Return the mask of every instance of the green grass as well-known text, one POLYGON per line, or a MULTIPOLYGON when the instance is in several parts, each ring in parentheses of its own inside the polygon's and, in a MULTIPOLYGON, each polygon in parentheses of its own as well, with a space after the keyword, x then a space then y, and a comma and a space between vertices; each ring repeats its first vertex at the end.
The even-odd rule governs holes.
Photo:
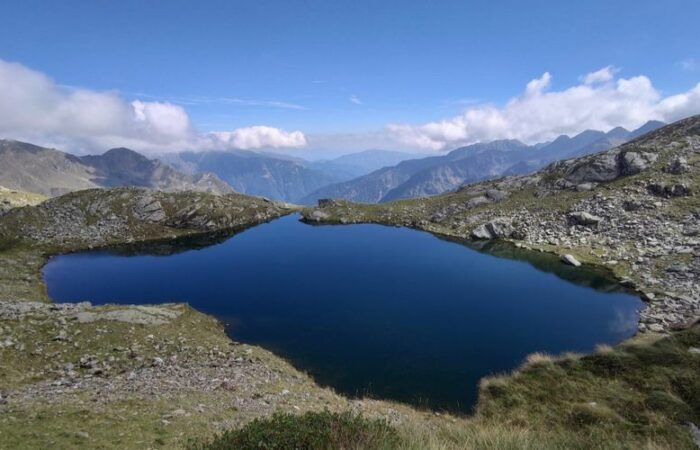
POLYGON ((523 427, 535 427, 555 433, 577 435, 583 445, 592 448, 609 448, 614 441, 626 442, 629 448, 646 443, 653 443, 663 448, 693 448, 688 423, 700 423, 700 356, 689 349, 700 347, 700 325, 690 329, 650 343, 651 337, 640 337, 628 343, 587 356, 536 362, 511 376, 488 379, 482 382, 478 416, 488 422, 500 421, 523 427))

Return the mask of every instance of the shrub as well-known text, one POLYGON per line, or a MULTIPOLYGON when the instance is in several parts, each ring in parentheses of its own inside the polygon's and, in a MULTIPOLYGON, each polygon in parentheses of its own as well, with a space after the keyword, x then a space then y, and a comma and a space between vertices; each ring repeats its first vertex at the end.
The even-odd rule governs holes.
POLYGON ((387 450, 397 448, 399 439, 397 432, 384 421, 366 418, 348 412, 343 414, 326 412, 309 412, 303 415, 277 413, 270 418, 254 420, 240 429, 226 431, 210 441, 190 444, 190 450, 329 450, 333 449, 356 450, 364 449, 373 450, 387 450))

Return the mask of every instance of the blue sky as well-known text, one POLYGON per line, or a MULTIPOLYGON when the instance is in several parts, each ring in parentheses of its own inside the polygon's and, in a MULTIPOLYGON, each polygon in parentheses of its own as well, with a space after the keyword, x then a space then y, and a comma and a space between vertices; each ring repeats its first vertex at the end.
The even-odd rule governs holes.
MULTIPOLYGON (((126 101, 167 102, 182 106, 199 133, 262 125, 301 132, 309 136, 356 136, 361 145, 371 145, 376 133, 383 134, 387 124, 409 124, 413 127, 462 115, 463 110, 485 104, 501 107, 524 92, 526 83, 550 72, 547 90, 558 91, 580 84, 584 75, 610 65, 615 78, 647 77, 661 97, 690 91, 700 80, 700 2, 695 0, 641 1, 483 1, 268 1, 58 1, 4 0, 0 5, 0 58, 48 76, 61 87, 116 92, 126 101)), ((415 147, 409 140, 400 145, 415 147)))

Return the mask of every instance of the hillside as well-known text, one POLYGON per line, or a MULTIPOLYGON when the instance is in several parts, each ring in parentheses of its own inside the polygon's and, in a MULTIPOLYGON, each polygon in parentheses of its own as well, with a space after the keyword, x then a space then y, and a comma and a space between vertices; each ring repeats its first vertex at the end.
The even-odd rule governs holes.
POLYGON ((0 140, 0 184, 8 188, 30 192, 48 196, 54 196, 78 190, 102 187, 131 186, 157 189, 167 191, 191 190, 218 193, 231 193, 232 189, 212 174, 184 174, 157 160, 153 160, 126 148, 113 149, 101 155, 92 155, 80 157, 56 150, 17 141, 0 140))
POLYGON ((301 203, 311 204, 321 198, 340 198, 357 202, 370 203, 384 202, 404 198, 415 198, 436 195, 453 190, 465 183, 506 175, 516 175, 530 173, 553 161, 594 153, 611 148, 659 127, 663 123, 652 121, 631 132, 619 127, 607 132, 588 130, 573 137, 561 136, 551 142, 529 146, 517 141, 507 140, 476 144, 456 149, 444 155, 406 161, 349 181, 324 187, 306 196, 301 203))
POLYGON ((16 207, 29 206, 35 205, 40 203, 46 199, 43 195, 14 190, 8 189, 0 185, 0 215, 16 207))

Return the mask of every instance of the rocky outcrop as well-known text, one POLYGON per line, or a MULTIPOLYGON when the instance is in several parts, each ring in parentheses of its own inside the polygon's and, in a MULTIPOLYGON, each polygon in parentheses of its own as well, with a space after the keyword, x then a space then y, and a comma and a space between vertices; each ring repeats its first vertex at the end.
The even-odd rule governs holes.
MULTIPOLYGON (((609 182, 623 176, 628 176, 637 174, 647 169, 657 160, 658 156, 654 153, 642 151, 622 150, 621 148, 614 151, 604 152, 578 161, 569 169, 564 177, 565 181, 572 185, 581 186, 587 183, 592 183, 609 182)), ((556 168, 567 165, 567 161, 561 164, 553 166, 556 168)))
POLYGON ((621 153, 619 158, 620 162, 620 176, 628 176, 637 174, 649 168, 658 158, 657 154, 649 152, 625 151, 621 153))
POLYGON ((166 214, 159 200, 152 195, 147 194, 139 198, 136 202, 134 212, 135 217, 142 221, 150 223, 157 223, 161 222, 166 218, 166 214))
POLYGON ((54 198, 34 207, 13 210, 0 219, 0 241, 5 239, 31 243, 35 245, 49 245, 70 248, 83 248, 169 237, 195 232, 200 233, 234 229, 262 222, 278 217, 291 211, 286 205, 237 194, 219 195, 192 192, 170 193, 131 188, 116 188, 81 191, 54 198))

